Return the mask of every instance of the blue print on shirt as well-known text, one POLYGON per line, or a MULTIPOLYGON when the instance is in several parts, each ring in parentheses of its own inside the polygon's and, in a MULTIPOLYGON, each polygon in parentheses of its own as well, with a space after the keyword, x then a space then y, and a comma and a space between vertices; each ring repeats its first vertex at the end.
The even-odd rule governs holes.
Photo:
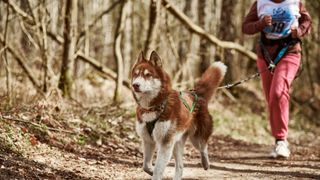
POLYGON ((277 7, 279 8, 274 8, 272 12, 273 12, 272 17, 272 26, 267 26, 264 30, 265 33, 275 37, 285 37, 289 35, 291 31, 290 30, 291 26, 295 20, 294 14, 293 16, 288 9, 284 9, 281 7, 277 7))

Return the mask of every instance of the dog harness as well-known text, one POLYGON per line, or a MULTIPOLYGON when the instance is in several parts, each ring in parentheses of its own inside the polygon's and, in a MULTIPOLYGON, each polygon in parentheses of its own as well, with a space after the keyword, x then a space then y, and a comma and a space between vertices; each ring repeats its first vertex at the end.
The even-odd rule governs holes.
POLYGON ((189 105, 187 101, 183 96, 185 93, 186 92, 180 91, 179 96, 180 99, 184 105, 189 111, 190 113, 194 113, 193 112, 196 106, 198 99, 198 95, 193 91, 187 92, 190 94, 194 97, 193 104, 192 102, 191 108, 189 105))
POLYGON ((301 40, 297 38, 293 38, 290 36, 286 38, 277 40, 270 40, 266 39, 265 35, 263 32, 261 35, 260 45, 262 54, 265 60, 270 71, 273 72, 275 67, 286 53, 289 47, 298 43, 301 43, 301 40), (277 44, 278 46, 276 57, 273 60, 271 57, 266 47, 266 45, 274 45, 277 44))
MULTIPOLYGON (((159 111, 160 111, 158 116, 154 120, 147 122, 146 123, 146 127, 148 132, 151 137, 156 123, 160 118, 161 114, 163 113, 165 109, 167 104, 167 100, 166 100, 162 102, 160 106, 157 107, 159 111)), ((179 93, 179 97, 182 102, 186 108, 187 108, 190 113, 193 113, 195 109, 196 105, 198 101, 198 95, 193 91, 187 93, 191 94, 194 98, 192 105, 190 107, 187 101, 184 97, 184 94, 187 92, 180 91, 179 93)))
POLYGON ((166 107, 167 103, 167 100, 166 100, 162 102, 160 106, 157 107, 160 111, 159 115, 154 120, 147 122, 146 123, 146 127, 149 134, 151 137, 154 128, 155 126, 155 124, 159 119, 161 115, 164 111, 166 107))

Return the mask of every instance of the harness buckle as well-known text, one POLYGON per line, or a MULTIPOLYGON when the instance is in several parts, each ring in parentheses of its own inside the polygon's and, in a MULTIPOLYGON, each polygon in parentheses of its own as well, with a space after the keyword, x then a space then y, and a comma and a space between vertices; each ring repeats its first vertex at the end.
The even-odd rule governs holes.
POLYGON ((271 63, 270 62, 268 68, 271 73, 272 75, 276 66, 275 64, 271 63))

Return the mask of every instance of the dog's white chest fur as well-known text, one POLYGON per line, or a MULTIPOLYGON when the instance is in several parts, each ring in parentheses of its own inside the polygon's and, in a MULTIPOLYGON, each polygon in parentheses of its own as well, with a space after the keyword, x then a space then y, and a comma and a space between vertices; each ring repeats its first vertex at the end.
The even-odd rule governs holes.
POLYGON ((147 123, 143 122, 136 121, 136 131, 140 138, 147 142, 152 143, 154 142, 152 135, 150 135, 147 129, 146 124, 147 123))
POLYGON ((140 120, 143 122, 136 121, 136 131, 137 133, 141 138, 150 142, 153 141, 152 135, 148 132, 146 125, 147 122, 152 122, 150 121, 156 120, 157 116, 157 113, 155 112, 145 112, 141 115, 140 120))
POLYGON ((168 121, 163 121, 157 122, 157 124, 155 126, 153 133, 153 135, 155 139, 155 141, 159 141, 160 142, 165 138, 169 131, 172 127, 172 123, 169 119, 168 121))
POLYGON ((157 114, 154 110, 154 112, 146 112, 141 115, 141 120, 144 122, 150 122, 156 119, 157 118, 157 114))

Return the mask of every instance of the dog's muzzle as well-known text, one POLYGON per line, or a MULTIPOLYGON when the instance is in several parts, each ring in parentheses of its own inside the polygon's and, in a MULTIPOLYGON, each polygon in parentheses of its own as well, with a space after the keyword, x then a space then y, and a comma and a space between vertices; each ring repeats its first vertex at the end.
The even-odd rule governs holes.
POLYGON ((133 85, 132 83, 133 90, 136 92, 141 92, 140 88, 140 84, 136 83, 134 83, 133 85))

